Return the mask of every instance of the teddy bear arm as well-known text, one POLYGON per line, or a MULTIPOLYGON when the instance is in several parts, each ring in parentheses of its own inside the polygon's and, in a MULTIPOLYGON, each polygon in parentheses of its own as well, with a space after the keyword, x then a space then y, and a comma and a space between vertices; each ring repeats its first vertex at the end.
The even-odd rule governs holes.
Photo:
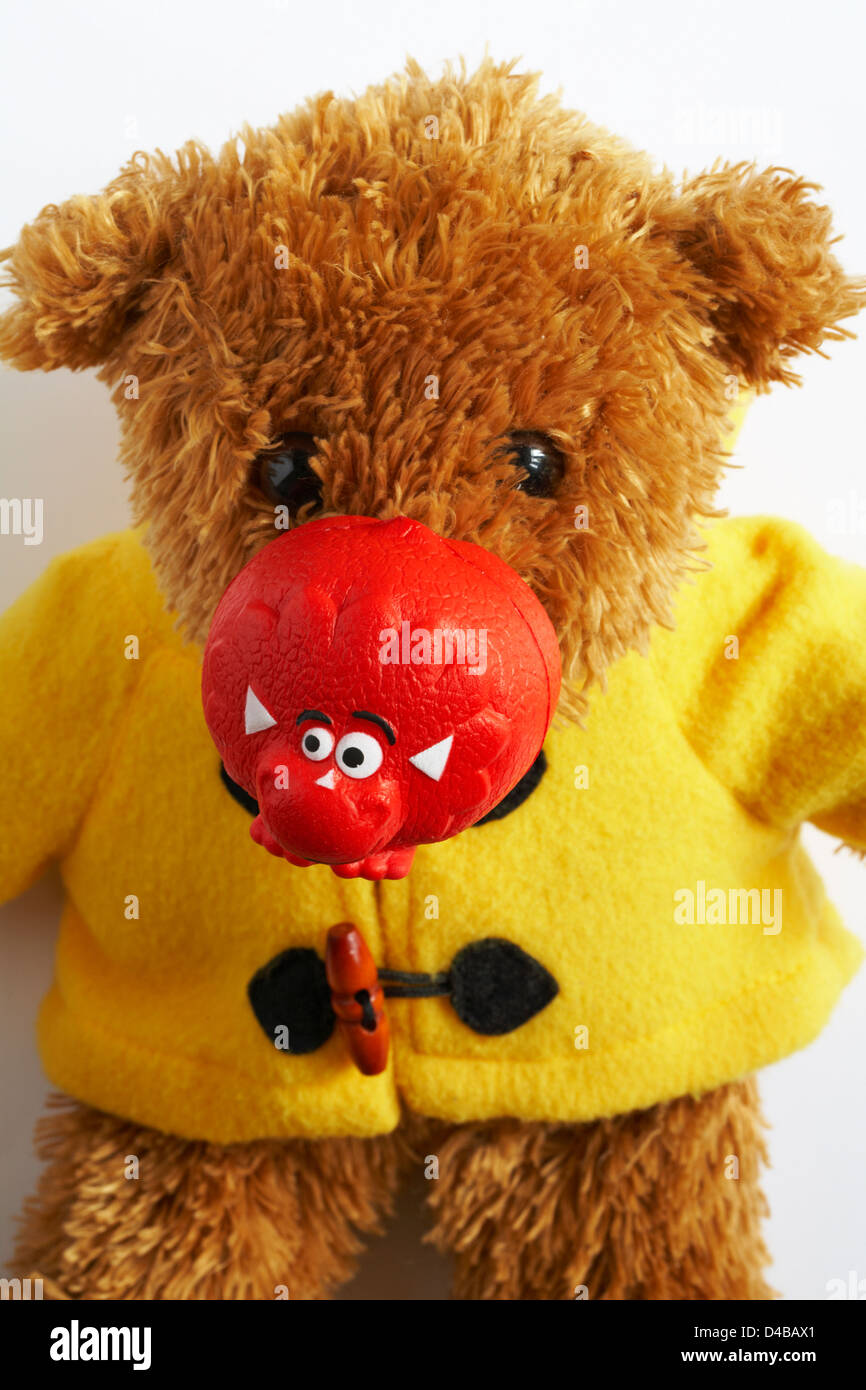
POLYGON ((767 517, 720 523, 708 533, 708 557, 714 567, 681 596, 674 633, 663 633, 652 658, 684 735, 707 768, 757 817, 788 831, 808 820, 860 849, 866 844, 866 570, 828 555, 800 525, 767 517))
POLYGON ((116 557, 118 538, 109 537, 53 560, 39 579, 0 617, 0 759, 3 799, 0 809, 0 900, 8 901, 27 889, 49 860, 60 855, 73 838, 110 752, 112 734, 138 672, 139 661, 126 659, 124 645, 127 636, 142 632, 142 623, 135 621, 133 605, 126 600, 116 557))

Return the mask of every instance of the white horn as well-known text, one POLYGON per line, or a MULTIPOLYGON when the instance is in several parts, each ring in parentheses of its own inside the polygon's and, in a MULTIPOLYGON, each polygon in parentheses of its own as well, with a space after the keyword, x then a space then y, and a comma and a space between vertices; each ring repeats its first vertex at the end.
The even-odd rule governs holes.
POLYGON ((259 732, 276 725, 276 721, 252 690, 251 686, 248 686, 246 695, 245 714, 245 733, 249 735, 259 732))
POLYGON ((425 775, 435 781, 439 781, 446 767, 455 735, 451 734, 442 740, 426 748, 417 754, 409 758, 410 763, 425 775))

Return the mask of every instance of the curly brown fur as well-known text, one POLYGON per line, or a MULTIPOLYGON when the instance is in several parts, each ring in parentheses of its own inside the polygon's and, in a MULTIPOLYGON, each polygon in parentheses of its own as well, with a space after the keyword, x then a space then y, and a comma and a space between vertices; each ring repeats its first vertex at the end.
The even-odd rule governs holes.
POLYGON ((809 186, 781 171, 720 167, 679 187, 644 156, 537 90, 537 79, 487 59, 473 75, 450 69, 433 81, 417 66, 352 100, 323 94, 266 130, 245 129, 215 157, 192 142, 175 157, 138 155, 102 195, 46 208, 6 255, 17 303, 0 326, 0 354, 21 368, 100 365, 121 413, 124 459, 166 599, 198 641, 227 582, 274 531, 274 511, 256 486, 254 459, 284 431, 298 428, 317 437, 324 510, 386 516, 399 512, 497 552, 534 586, 558 629, 571 682, 588 683, 668 616, 672 588, 694 562, 695 520, 712 512, 733 373, 755 388, 793 379, 787 358, 845 333, 837 324, 864 303, 863 284, 847 278, 832 255, 829 213, 808 201, 809 186), (514 468, 496 455, 503 436, 516 428, 546 432, 565 454, 566 477, 557 497, 543 500, 515 490, 514 468), (577 506, 589 507, 587 531, 574 528, 577 506), (575 268, 576 246, 587 247, 588 267, 575 268), (431 374, 439 379, 439 399, 424 395, 431 374))
POLYGON ((46 1163, 37 1191, 25 1207, 13 1263, 19 1272, 43 1276, 49 1297, 81 1299, 273 1299, 284 1285, 292 1299, 323 1299, 352 1275, 364 1236, 379 1230, 408 1154, 400 1135, 371 1139, 264 1141, 227 1147, 178 1139, 118 1119, 57 1095, 37 1129, 38 1154, 46 1163), (125 1177, 129 1155, 139 1159, 139 1178, 125 1177))
POLYGON ((474 1300, 501 1299, 700 1300, 767 1299, 775 1296, 760 1274, 770 1259, 760 1232, 766 1205, 759 1187, 760 1169, 766 1158, 756 1084, 751 1080, 720 1088, 700 1099, 684 1098, 640 1112, 583 1125, 523 1124, 508 1120, 458 1127, 439 1149, 439 1177, 429 1199, 436 1217, 432 1238, 440 1249, 453 1251, 457 1257, 455 1297, 474 1300), (731 1155, 739 1161, 739 1178, 725 1174, 731 1155))

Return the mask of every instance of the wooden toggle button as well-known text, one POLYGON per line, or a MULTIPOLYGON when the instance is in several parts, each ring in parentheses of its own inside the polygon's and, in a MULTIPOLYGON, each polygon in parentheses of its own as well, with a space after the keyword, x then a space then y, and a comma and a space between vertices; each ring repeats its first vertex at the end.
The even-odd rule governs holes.
POLYGON ((384 1009, 384 993, 379 981, 376 964, 359 929, 352 922, 342 922, 329 929, 326 940, 325 966, 333 1009, 356 1066, 365 1075, 377 1075, 384 1071, 387 1063, 389 1040, 389 1025, 384 1009))

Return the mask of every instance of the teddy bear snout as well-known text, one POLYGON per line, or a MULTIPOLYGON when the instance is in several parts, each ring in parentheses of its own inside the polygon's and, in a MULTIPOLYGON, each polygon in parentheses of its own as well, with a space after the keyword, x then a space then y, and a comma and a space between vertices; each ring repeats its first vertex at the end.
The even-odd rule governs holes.
POLYGON ((264 831, 291 858, 336 865, 364 862, 370 855, 446 838, 473 824, 504 796, 534 762, 556 706, 561 681, 557 637, 539 601, 513 570, 477 545, 444 540, 414 518, 400 515, 386 521, 353 515, 324 518, 295 529, 259 551, 230 584, 216 611, 205 650, 202 678, 205 716, 229 775, 257 800, 264 831))

